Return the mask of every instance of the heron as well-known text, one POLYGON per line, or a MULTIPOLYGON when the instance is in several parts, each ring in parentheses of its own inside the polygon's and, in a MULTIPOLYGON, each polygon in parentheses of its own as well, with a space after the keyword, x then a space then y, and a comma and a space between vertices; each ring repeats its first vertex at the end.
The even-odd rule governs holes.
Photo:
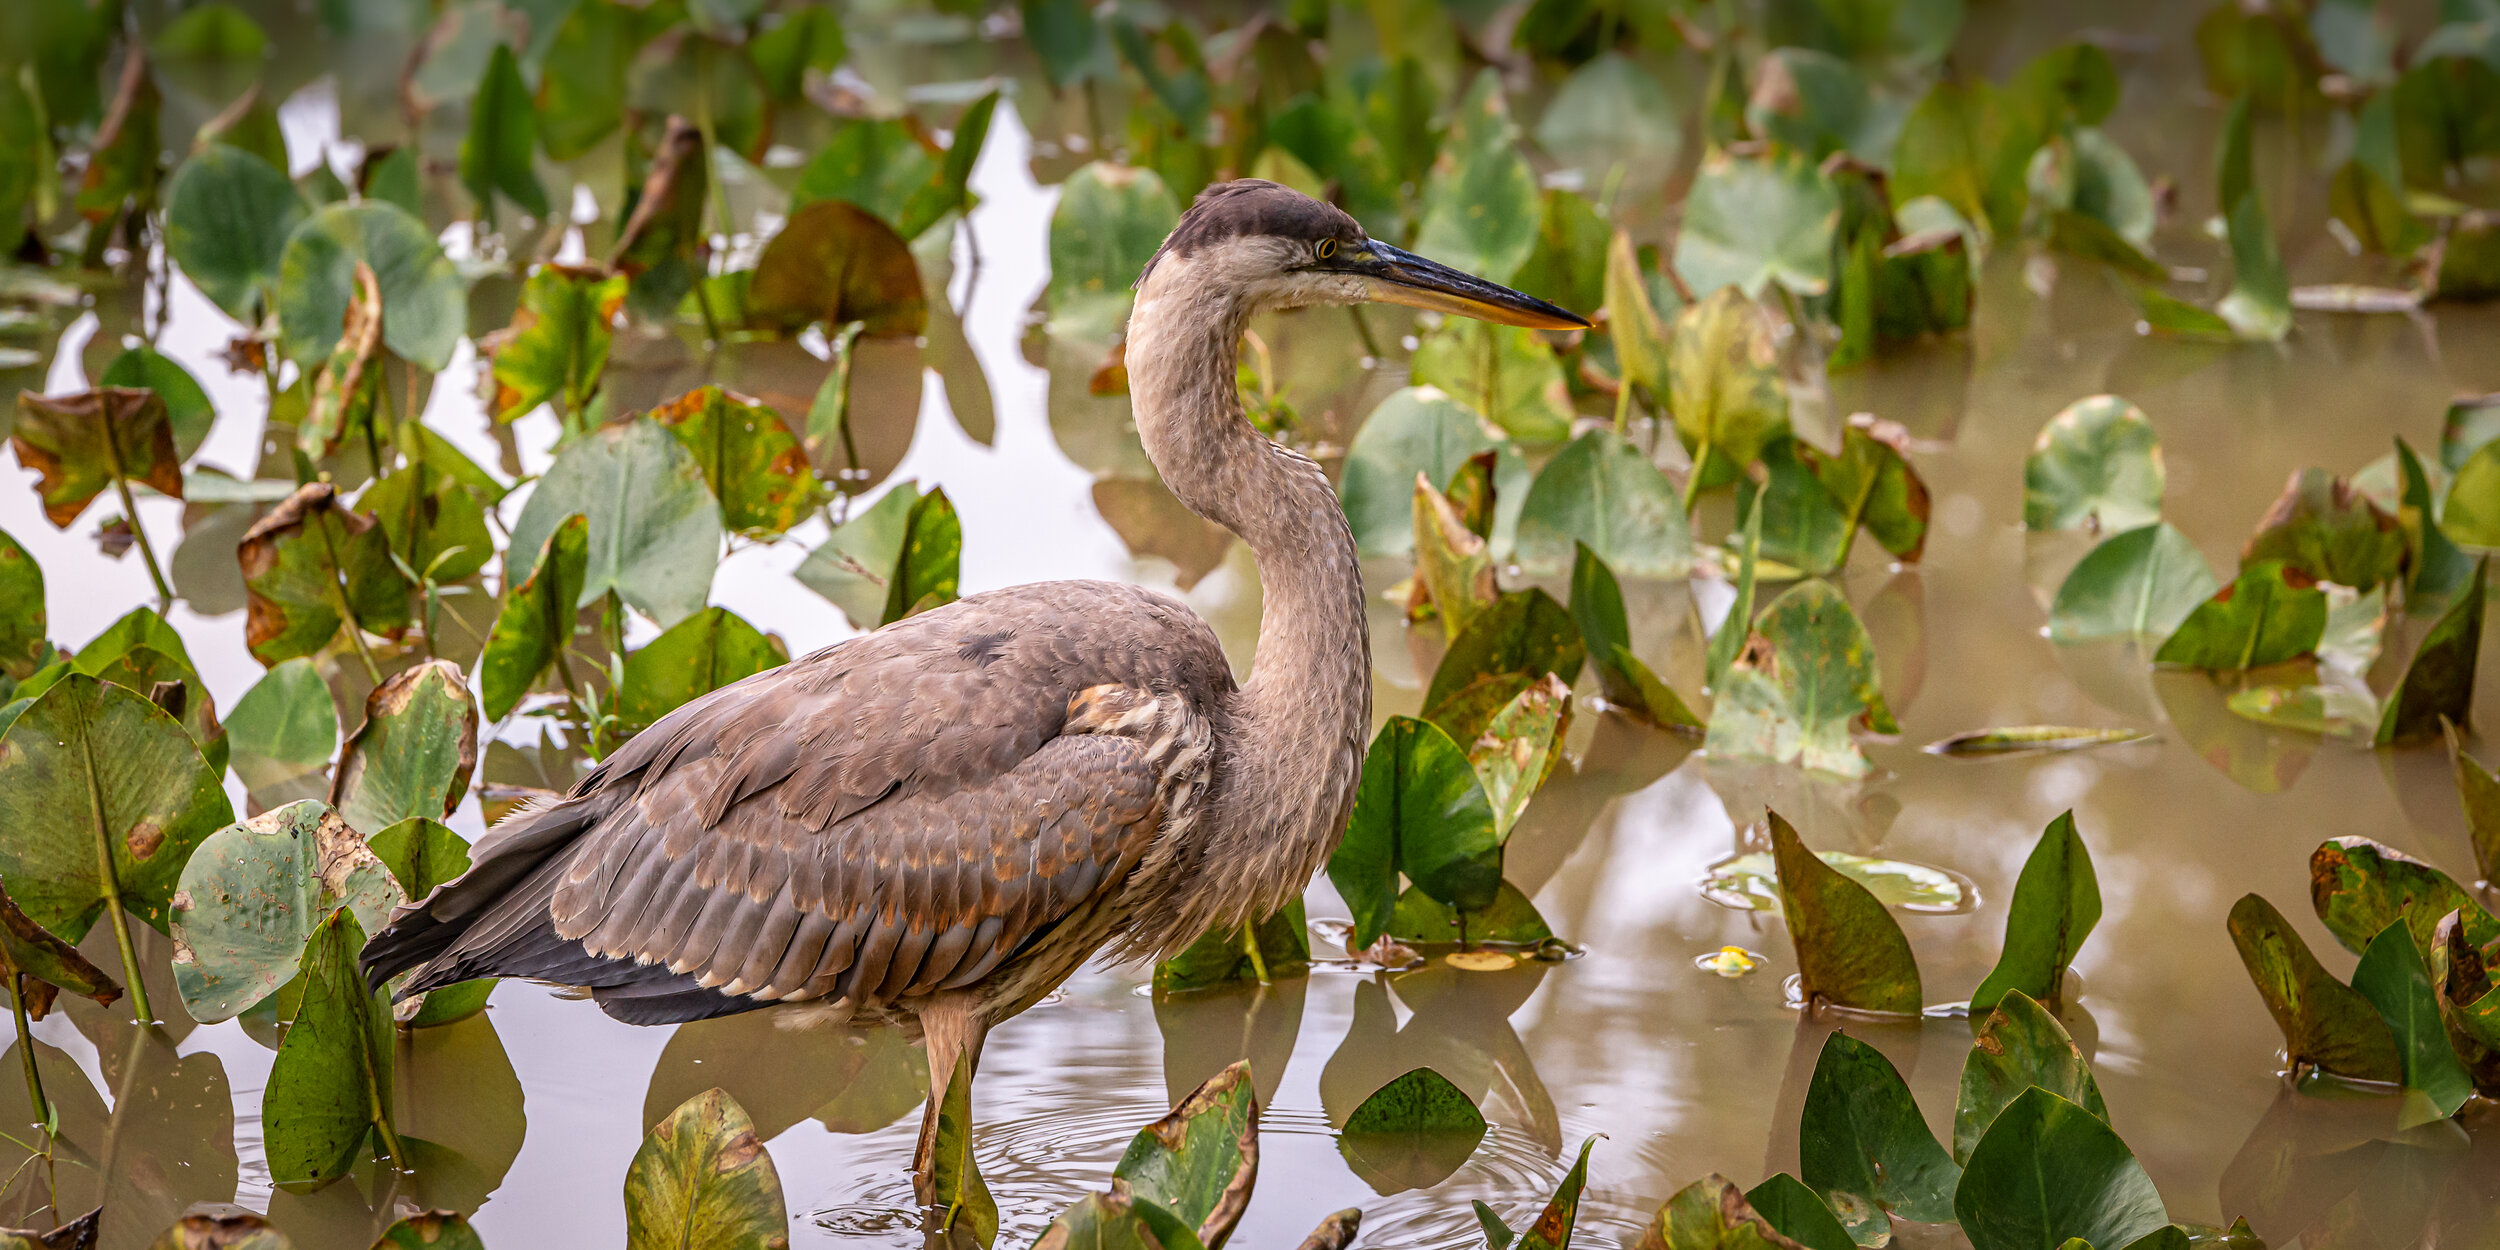
POLYGON ((1263 605, 1253 667, 1238 685, 1212 627, 1175 597, 1134 585, 1089 579, 1030 583, 967 596, 721 688, 681 706, 604 758, 563 797, 511 813, 477 841, 469 871, 399 910, 361 953, 372 985, 413 969, 401 997, 484 976, 578 986, 617 1021, 660 1026, 797 1003, 858 1024, 898 1026, 926 1045, 931 1088, 913 1164, 916 1194, 930 1203, 939 1111, 960 1060, 968 1081, 990 1028, 1041 1001, 1099 951, 1118 961, 1173 954, 1206 933, 1267 917, 1304 889, 1341 838, 1356 793, 1370 720, 1370 662, 1362 580, 1348 520, 1320 465, 1262 435, 1243 417, 1235 364, 1247 321, 1261 311, 1381 301, 1531 328, 1583 329, 1589 322, 1550 303, 1373 239, 1344 210, 1268 180, 1215 184, 1197 197, 1138 278, 1124 349, 1138 437, 1161 479, 1184 506, 1244 539, 1256 560, 1263 605))

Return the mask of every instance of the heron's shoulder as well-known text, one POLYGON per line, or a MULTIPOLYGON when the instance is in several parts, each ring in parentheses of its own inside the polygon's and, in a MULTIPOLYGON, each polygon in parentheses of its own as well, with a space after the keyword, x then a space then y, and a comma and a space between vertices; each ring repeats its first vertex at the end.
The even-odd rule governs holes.
POLYGON ((1230 666, 1210 625, 1171 594, 1124 582, 1066 580, 1021 584, 973 595, 813 653, 799 663, 823 671, 856 672, 866 667, 904 666, 935 676, 969 666, 993 681, 1020 677, 1051 687, 1073 682, 1075 688, 1122 680, 1155 690, 1200 689, 1217 692, 1231 688, 1230 666))

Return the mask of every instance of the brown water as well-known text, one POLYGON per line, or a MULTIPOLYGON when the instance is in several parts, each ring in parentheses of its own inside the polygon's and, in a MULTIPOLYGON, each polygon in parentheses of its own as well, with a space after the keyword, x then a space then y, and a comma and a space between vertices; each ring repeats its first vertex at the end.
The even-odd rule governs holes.
MULTIPOLYGON (((2131 308, 2089 267, 2030 264, 2011 248, 1990 266, 1969 341, 1889 361, 1834 382, 1831 412, 1870 410, 1910 425, 1937 508, 1924 563, 1896 571, 1860 559, 1842 583, 1872 628, 1903 738, 1868 747, 1878 770, 1860 783, 1707 759, 1682 740, 1583 714, 1572 753, 1512 841, 1508 872, 1586 957, 1494 974, 1317 970, 1304 982, 1154 1001, 1143 968, 1094 969, 991 1037, 978 1087, 976 1157, 1022 1246, 1067 1202, 1101 1184, 1130 1135, 1203 1077, 1247 1055, 1267 1104, 1259 1190, 1236 1245, 1291 1246, 1328 1210, 1363 1206, 1366 1246, 1476 1245, 1473 1197, 1520 1223, 1541 1203, 1583 1136, 1599 1134, 1581 1244, 1628 1243, 1664 1195, 1712 1170, 1747 1184, 1795 1164, 1796 1115, 1826 1024, 1800 1020, 1781 993, 1794 961, 1775 914, 1716 906, 1697 885, 1767 803, 1792 818, 1811 845, 1940 866, 1976 882, 1981 901, 1968 915, 1903 915, 1933 1001, 1965 995, 1996 958, 2013 878, 2042 826, 2069 807, 2096 860, 2107 912, 2078 961, 2084 990, 2067 1023, 2093 1055, 2115 1125, 2149 1168, 2176 1219, 2219 1222, 2244 1214, 2278 1243, 2340 1201, 2355 1244, 2410 1245, 2439 1207, 2439 1241, 2459 1245, 2500 1228, 2500 1146, 2487 1112, 2398 1140, 2387 1101, 2298 1098, 2278 1078, 2278 1037, 2229 944, 2223 915, 2249 889, 2273 898, 2337 972, 2351 965, 2304 907, 2307 853, 2327 837, 2361 833, 2461 872, 2472 864, 2441 753, 2374 752, 2237 721, 2205 677, 2154 674, 2125 646, 2057 648, 2040 636, 2047 593, 2084 545, 2027 539, 2020 527, 2021 460, 2040 424, 2074 398, 2115 391, 2150 413, 2169 464, 2168 514, 2222 570, 2288 474, 2310 465, 2348 472, 2387 452, 2392 433, 2426 446, 2452 393, 2500 389, 2500 311, 2444 308, 2413 318, 2303 314, 2288 344, 2215 349, 2138 338, 2131 308), (1388 1077, 1429 1062, 1477 1097, 1496 1126, 1472 1159, 1434 1189, 1380 1195, 1339 1156, 1329 1128, 1388 1077), (2158 741, 2064 756, 1958 762, 1915 747, 1961 729, 2034 722, 2141 726, 2158 741), (1768 955, 1760 973, 1723 981, 1690 961, 1727 943, 1768 955)), ((402 1132, 449 1148, 411 1180, 363 1174, 307 1198, 272 1192, 256 1138, 272 1035, 246 1022, 135 1033, 122 1013, 76 1004, 35 1028, 74 1157, 57 1172, 67 1210, 108 1189, 115 1245, 140 1245, 188 1202, 263 1208, 304 1247, 360 1246, 405 1203, 468 1207, 492 1247, 617 1245, 625 1168, 649 1123, 694 1091, 725 1085, 769 1136, 801 1246, 918 1244, 906 1174, 924 1074, 892 1037, 787 1028, 769 1012, 671 1029, 631 1029, 541 986, 505 984, 483 1017, 402 1041, 402 1132)), ((1084 394, 1097 354, 1024 339, 1024 318, 1042 284, 1050 190, 1034 185, 1024 124, 1005 110, 975 179, 978 278, 959 244, 951 290, 967 346, 917 387, 909 361, 870 374, 869 459, 946 488, 964 517, 963 589, 1081 575, 1180 581, 1247 668, 1259 605, 1247 554, 1206 542, 1151 485, 1122 404, 1084 394)), ((2188 209, 2160 241, 2174 260, 2214 255, 2194 234, 2217 111, 2180 104, 2184 40, 2165 37, 2125 59, 2131 103, 2110 128, 2150 171, 2179 175, 2188 209)), ((48 569, 54 637, 81 641, 148 596, 144 570, 41 523, 26 472, 0 467, 0 520, 48 569)), ((200 461, 248 474, 258 454, 259 385, 214 363, 229 327, 189 288, 177 288, 164 346, 209 385, 223 416, 200 461)), ((724 565, 713 597, 805 650, 847 634, 838 613, 790 579, 803 545, 741 549, 724 565)), ((1334 312, 1269 327, 1312 412, 1359 413, 1403 379, 1399 362, 1364 372, 1334 312)), ((2296 280, 2341 280, 2356 272, 2319 229, 2323 176, 2277 131, 2265 154, 2296 280)), ((1642 651, 1682 690, 1698 685, 1701 605, 1724 612, 1724 586, 1627 585, 1642 651)), ((1894 1059, 1936 1125, 1948 1121, 1969 1026, 1942 1020, 1850 1028, 1894 1059)), ((1414 711, 1438 647, 1377 605, 1379 714, 1414 711)), ((237 615, 172 614, 221 706, 256 680, 237 615)), ((806 394, 824 366, 789 349, 746 352, 721 369, 750 389, 806 394)), ((429 423, 491 457, 464 353, 432 395, 429 423)), ((524 729, 486 755, 488 782, 566 781, 563 752, 539 752, 524 729)), ((1983 9, 1964 41, 2000 72, 2061 32, 2013 30, 1983 9)), ((299 154, 336 130, 338 111, 315 91, 285 112, 299 154)), ((92 321, 73 329, 48 377, 62 391, 113 345, 89 343, 92 321)), ((619 380, 631 393, 674 394, 703 371, 662 359, 619 380)), ((141 508, 154 534, 177 533, 179 508, 161 500, 141 508)), ((2424 623, 2394 624, 2380 684, 2424 623)), ((522 434, 519 464, 545 467, 545 429, 522 434)), ((1310 894, 1313 917, 1344 914, 1323 881, 1310 894)), ((1383 563, 1368 570, 1375 591, 1405 575, 1383 563)), ((24 1097, 0 1077, 0 1120, 24 1097)), ((169 981, 150 996, 178 1015, 169 981)), ((459 827, 483 828, 474 797, 459 827)))

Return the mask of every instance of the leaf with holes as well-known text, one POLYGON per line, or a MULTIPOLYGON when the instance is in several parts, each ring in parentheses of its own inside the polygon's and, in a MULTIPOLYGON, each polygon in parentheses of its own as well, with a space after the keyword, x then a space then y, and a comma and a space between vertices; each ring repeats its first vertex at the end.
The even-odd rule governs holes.
POLYGON ((201 1024, 229 1019, 254 1006, 295 975, 307 944, 332 908, 352 907, 361 926, 376 932, 408 898, 385 865, 350 826, 325 804, 303 799, 219 830, 201 843, 185 866, 173 907, 174 975, 186 1011, 201 1024))
POLYGON ((320 652, 350 624, 344 608, 364 633, 394 638, 411 623, 407 582, 391 561, 387 535, 372 518, 341 506, 329 482, 315 482, 303 486, 258 521, 244 535, 237 552, 248 595, 246 638, 253 656, 267 666, 320 652))
POLYGON ((777 537, 807 518, 825 493, 797 439, 777 412, 762 402, 707 384, 650 410, 649 417, 671 431, 694 457, 721 507, 724 526, 750 537, 777 537))

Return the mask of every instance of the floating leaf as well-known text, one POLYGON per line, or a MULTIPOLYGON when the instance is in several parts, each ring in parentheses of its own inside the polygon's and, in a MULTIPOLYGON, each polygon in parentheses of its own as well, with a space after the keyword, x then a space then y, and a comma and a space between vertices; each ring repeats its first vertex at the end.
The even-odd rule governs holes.
POLYGON ((1150 1200, 1133 1196, 1126 1182, 1115 1178, 1105 1193, 1087 1195, 1061 1213, 1035 1244, 1035 1250, 1198 1250, 1194 1232, 1184 1221, 1150 1200))
POLYGON ((0 872, 17 903, 34 922, 70 941, 82 940, 116 897, 126 912, 162 930, 183 864, 200 841, 231 820, 231 810, 219 781, 179 723, 142 695, 84 674, 70 673, 41 694, 0 736, 0 826, 12 831, 0 844, 0 872), (99 875, 108 859, 110 876, 99 875))
POLYGON ((186 1011, 201 1024, 229 1019, 263 1000, 296 974, 304 949, 331 910, 343 906, 353 908, 360 924, 377 931, 406 899, 387 868, 352 827, 324 804, 304 799, 219 830, 200 844, 183 870, 171 920, 177 943, 173 969, 186 1011))
POLYGON ((506 581, 526 580, 547 537, 565 519, 577 513, 588 517, 586 573, 578 596, 581 606, 596 602, 612 590, 666 628, 703 607, 721 550, 721 509, 706 486, 700 464, 665 428, 650 420, 637 418, 608 424, 564 446, 537 485, 511 530, 507 553, 506 581), (513 553, 525 555, 514 568, 513 553))
POLYGON ((2395 687, 2386 698, 2373 745, 2387 746, 2428 736, 2442 723, 2468 725, 2486 600, 2488 557, 2477 562, 2473 578, 2424 636, 2395 687))
POLYGON ((2295 472, 2242 551, 2242 561, 2278 560, 2315 578, 2367 592, 2384 582, 2400 580, 2407 558, 2407 544, 2399 523, 2354 490, 2349 482, 2317 468, 2295 472))
POLYGON ((1170 1113, 1139 1132, 1114 1168, 1113 1177, 1128 1182, 1135 1196, 1155 1203, 1195 1228, 1199 1242, 1209 1250, 1220 1250, 1246 1208, 1257 1171, 1257 1127, 1259 1111, 1247 1061, 1232 1063, 1179 1102, 1170 1113))
POLYGON ((1892 1216, 1914 1221, 1940 1223, 1952 1221, 1955 1187, 1963 1172, 1929 1129, 1899 1073, 1879 1050, 1836 1030, 1825 1041, 1805 1096, 1800 1129, 1800 1170, 1805 1185, 1824 1198, 1860 1244, 1883 1244, 1892 1216))
POLYGON ((58 529, 68 529, 97 495, 118 481, 141 484, 177 500, 184 494, 181 466, 165 401, 153 391, 108 387, 57 397, 19 392, 10 444, 18 463, 40 475, 36 487, 47 519, 58 529))
POLYGON ((1803 443, 1791 435, 1781 435, 1766 443, 1759 460, 1764 479, 1759 484, 1749 476, 1738 480, 1738 510, 1750 517, 1757 496, 1764 502, 1760 558, 1810 574, 1830 573, 1843 566, 1854 535, 1853 518, 1843 511, 1840 501, 1813 475, 1803 443))
POLYGON ((2379 719, 2379 707, 2366 691, 2339 685, 2322 684, 2298 686, 2264 685, 2231 692, 2225 706, 2234 714, 2273 728, 2365 741, 2374 732, 2379 719))
POLYGON ((1244 929, 1217 929, 1206 933, 1179 954, 1155 964, 1153 987, 1158 994, 1194 990, 1240 982, 1273 983, 1305 975, 1312 961, 1304 902, 1297 896, 1276 913, 1244 929))
MULTIPOLYGON (((1822 1198, 1792 1175, 1784 1172, 1775 1174, 1743 1195, 1748 1203, 1763 1220, 1806 1250, 1852 1250, 1856 1243, 1822 1198)), ((1774 1250, 1790 1250, 1775 1243, 1774 1250)))
POLYGON ((1422 884, 1429 877, 1433 896, 1469 909, 1490 905, 1500 884, 1501 853, 1492 810, 1461 747, 1430 721, 1391 716, 1367 752, 1348 831, 1327 864, 1327 875, 1354 914, 1353 948, 1367 948, 1388 929, 1399 894, 1401 872, 1422 884))
POLYGON ((1432 1188, 1448 1177, 1471 1156, 1487 1131, 1487 1122, 1472 1100, 1438 1071, 1420 1066, 1392 1080, 1369 1095, 1348 1117, 1340 1133, 1338 1148, 1350 1166, 1380 1193, 1432 1188))
POLYGON ((2049 635, 2059 643, 2118 637, 2167 639, 2221 588, 2192 541, 2167 522, 2157 522, 2104 539, 2071 570, 2059 587, 2050 610, 2049 635))
MULTIPOLYGON (((1809 1002, 1819 1001, 1857 1010, 1915 1015, 1923 1006, 1920 976, 1905 936, 1882 903, 1862 885, 1830 867, 1805 848, 1788 822, 1774 812, 1768 817, 1784 903, 1783 916, 1798 958, 1800 987, 1809 1002)), ((1828 1190, 1809 1172, 1806 1179, 1819 1190, 1828 1190)))
POLYGON ((822 489, 797 439, 778 413, 763 403, 708 384, 651 410, 650 418, 670 430, 695 458, 720 505, 724 525, 732 531, 755 537, 778 536, 803 520, 815 509, 822 489))
POLYGON ((1529 444, 1550 444, 1569 438, 1574 415, 1563 368, 1552 347, 1534 330, 1454 316, 1423 338, 1410 363, 1415 384, 1441 388, 1512 437, 1529 444))
POLYGON ((447 1210, 429 1210, 401 1218, 384 1231, 372 1250, 485 1250, 483 1241, 462 1214, 447 1210))
POLYGON ((2244 566, 2236 580, 2192 611, 2155 653, 2154 662, 2218 672, 2239 672, 2287 661, 2313 652, 2323 636, 2327 614, 2326 596, 2307 576, 2276 561, 2259 561, 2244 566))
POLYGON ((392 1126, 394 1030, 383 993, 369 989, 356 964, 366 934, 350 908, 338 906, 316 924, 302 957, 303 999, 273 1061, 260 1107, 273 1183, 290 1190, 313 1190, 347 1173, 370 1133, 379 1132, 396 1162, 406 1161, 392 1126))
POLYGON ((2101 1117, 2047 1089, 2034 1088, 2012 1100, 1973 1149, 1946 1218, 1957 1215, 1975 1250, 2030 1250, 2067 1245, 2077 1238, 2096 1246, 2126 1247, 2166 1226, 2169 1220, 2157 1188, 2126 1146, 2101 1117))
POLYGON ((490 411, 498 421, 512 421, 551 400, 561 399, 567 416, 580 419, 600 385, 613 336, 613 323, 623 304, 628 280, 603 269, 543 264, 533 271, 523 284, 508 336, 493 352, 492 376, 495 386, 490 411))
POLYGON ((498 43, 469 102, 469 128, 459 150, 459 176, 476 201, 481 211, 491 212, 492 196, 500 194, 534 218, 547 217, 548 199, 533 170, 533 155, 538 143, 537 111, 509 44, 498 43))
POLYGON ((1974 1046, 1964 1062, 1954 1118, 1953 1155, 1964 1164, 2000 1113, 2026 1090, 2037 1086, 2076 1104, 2106 1123, 2107 1110, 2085 1057, 2054 1014, 2017 989, 2010 990, 1982 1017, 1974 1004, 1974 1019, 1979 1019, 1974 1046))
POLYGON ((477 759, 477 710, 459 668, 447 660, 426 661, 392 676, 368 696, 364 723, 345 741, 331 789, 331 802, 355 829, 377 831, 411 817, 448 818, 465 794, 477 759))
POLYGON ((1480 72, 1451 113, 1446 134, 1423 189, 1416 247, 1424 254, 1492 282, 1508 282, 1535 249, 1539 213, 1536 175, 1518 149, 1518 127, 1510 116, 1498 74, 1489 68, 1480 72))
POLYGON ((2474 1082, 2451 1046, 2426 962, 2405 921, 2391 923, 2369 942, 2353 975, 2352 988, 2375 1006, 2393 1036, 2399 1057, 2404 1088, 2428 1102, 2428 1115, 2407 1107, 2404 1126, 2452 1116, 2474 1093, 2474 1082))
MULTIPOLYGON (((1764 310, 1740 292, 1723 287, 1677 314, 1671 334, 1669 403, 1678 436, 1693 460, 1693 483, 1705 487, 1733 480, 1743 466, 1760 457, 1763 446, 1789 428, 1789 399, 1779 374, 1775 332, 1764 310)), ((1687 485, 1688 498, 1696 487, 1687 485)))
POLYGON ((1472 742, 1501 707, 1549 672, 1562 678, 1566 684, 1575 680, 1585 660, 1584 646, 1568 613, 1540 588, 1506 593, 1478 615, 1448 648, 1434 674, 1424 700, 1424 716, 1461 741, 1472 742))
POLYGON ((0 530, 0 674, 20 681, 32 675, 48 657, 47 624, 44 575, 36 561, 16 540, 0 530))
POLYGON ((647 726, 694 698, 785 662, 787 657, 770 639, 728 609, 711 606, 678 623, 628 657, 616 701, 617 715, 629 725, 647 726))
POLYGON ((2061 752, 2148 740, 2152 736, 2144 731, 2120 728, 2099 728, 2050 725, 2029 725, 1961 732, 1923 747, 1927 753, 1957 757, 1986 757, 2061 752))
POLYGON ((902 237, 868 211, 841 201, 820 201, 797 211, 763 249, 745 299, 751 322, 788 334, 818 323, 830 332, 850 322, 861 322, 871 335, 917 335, 925 328, 928 313, 918 268, 902 237))
POLYGON ((1477 415, 1435 387, 1408 387, 1393 393, 1370 412, 1348 447, 1339 493, 1359 548, 1365 555, 1392 556, 1408 554, 1413 544, 1412 493, 1418 473, 1432 483, 1448 483, 1476 455, 1491 451, 1497 454, 1494 481, 1497 510, 1491 537, 1498 552, 1511 540, 1531 479, 1523 458, 1513 445, 1491 433, 1477 415))
POLYGON ((1118 336, 1142 270, 1177 223, 1180 208, 1161 178, 1150 170, 1097 161, 1078 170, 1064 181, 1050 227, 1049 329, 1052 335, 1107 342, 1118 336))
POLYGON ((1574 546, 1584 546, 1611 569, 1636 577, 1673 578, 1685 576, 1691 565, 1691 535, 1673 486, 1634 445, 1611 430, 1599 429, 1583 434, 1550 460, 1530 488, 1519 521, 1518 556, 1531 568, 1560 569, 1571 558, 1574 546))
POLYGON ((1891 193, 1902 204, 1931 194, 1944 200, 1969 221, 1980 224, 1998 238, 2018 234, 2028 202, 2025 173, 2035 151, 2045 139, 2045 120, 2020 105, 2009 91, 1982 80, 1965 82, 1938 81, 1904 120, 1893 154, 1891 193))
POLYGON ((1620 710, 1664 728, 1693 731, 1703 728, 1702 720, 1631 651, 1631 635, 1619 585, 1610 569, 1584 544, 1576 543, 1569 607, 1591 663, 1595 665, 1609 710, 1620 710))
POLYGON ((1742 158, 1720 150, 1705 158, 1688 193, 1672 265, 1696 292, 1715 292, 1733 284, 1750 300, 1775 281, 1797 295, 1821 295, 1830 284, 1832 243, 1841 207, 1837 190, 1805 154, 1788 151, 1742 158))
POLYGON ((253 656, 267 666, 320 652, 346 627, 394 638, 411 622, 406 581, 391 561, 388 538, 371 517, 341 507, 329 482, 312 482, 300 488, 250 527, 237 550, 248 595, 247 639, 253 656))
POLYGON ((636 1154, 625 1183, 628 1250, 717 1250, 781 1244, 788 1236, 786 1209, 779 1177, 745 1110, 725 1092, 713 1088, 688 1100, 653 1128, 636 1154))
POLYGON ((1508 950, 1482 949, 1489 944, 1519 948, 1537 948, 1555 937, 1550 927, 1519 887, 1504 880, 1490 903, 1478 908, 1454 909, 1416 886, 1399 895, 1387 932, 1392 942, 1430 944, 1454 943, 1465 948, 1445 955, 1444 963, 1471 971, 1501 971, 1516 966, 1519 956, 1508 950))
POLYGON ((2309 863, 2312 905, 2323 923, 2345 948, 2359 954, 2388 924, 2403 920, 2413 932, 2419 949, 2431 950, 2439 919, 2459 909, 2479 919, 2486 913, 2472 894, 2439 869, 2365 837, 2349 836, 2324 841, 2313 853, 2309 863))
POLYGON ((1753 624, 1751 638, 1730 667, 1711 718, 1704 748, 1717 757, 1770 759, 1850 775, 1862 775, 1868 766, 1850 736, 1853 726, 1862 723, 1879 734, 1898 732, 1883 695, 1871 643, 1861 622, 1838 592, 1826 583, 1811 580, 1792 588, 1767 608, 1753 624))
POLYGON ((547 534, 518 586, 507 588, 505 601, 489 633, 478 667, 484 712, 489 720, 502 721, 571 643, 586 567, 587 518, 575 513, 547 534))
POLYGON ((445 369, 467 325, 467 294, 458 272, 422 221, 397 205, 369 200, 351 204, 333 204, 311 213, 290 235, 281 257, 276 306, 286 349, 293 360, 309 367, 329 356, 337 343, 356 284, 356 267, 362 263, 374 272, 382 296, 382 341, 391 353, 425 370, 445 369))
POLYGON ((2165 474, 2157 438, 2141 410, 2117 397, 2104 395, 2075 401, 2042 428, 2025 463, 2025 527, 2033 531, 2089 528, 2105 531, 2128 531, 2159 522, 2165 474))
POLYGON ((2370 1001, 2327 973, 2283 916, 2259 895, 2245 895, 2231 910, 2229 925, 2233 941, 2271 1015, 2283 1032, 2288 1057, 2295 1070, 2309 1066, 2350 1079, 2393 1083, 2401 1080, 2401 1062, 2392 1034, 2370 1001))
MULTIPOLYGON (((1822 851, 1814 853, 1823 863, 1862 886, 1886 906, 1920 913, 1951 914, 1972 910, 1978 892, 1966 878, 1944 869, 1907 861, 1862 856, 1840 851, 1822 851)), ((1704 897, 1721 906, 1740 910, 1779 911, 1782 906, 1776 859, 1770 851, 1751 851, 1714 862, 1700 885, 1704 897)))
POLYGON ((1973 993, 1969 1004, 1974 1014, 1992 1009, 2003 996, 2015 991, 2052 1008, 2062 1003, 2066 970, 2101 916, 2101 897, 2091 858, 2076 829, 2070 810, 2052 821, 2027 860, 2015 886, 2001 959, 1973 993))

